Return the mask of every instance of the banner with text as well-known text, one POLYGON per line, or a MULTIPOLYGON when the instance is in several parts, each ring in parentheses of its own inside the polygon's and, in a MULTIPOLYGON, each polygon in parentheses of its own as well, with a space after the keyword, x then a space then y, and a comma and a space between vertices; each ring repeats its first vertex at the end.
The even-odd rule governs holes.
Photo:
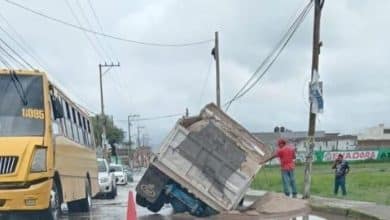
POLYGON ((323 155, 322 161, 326 162, 327 161, 334 161, 340 153, 341 154, 343 155, 345 160, 350 161, 369 160, 369 159, 373 160, 377 160, 378 159, 379 151, 375 150, 368 150, 366 151, 336 151, 324 152, 323 155))

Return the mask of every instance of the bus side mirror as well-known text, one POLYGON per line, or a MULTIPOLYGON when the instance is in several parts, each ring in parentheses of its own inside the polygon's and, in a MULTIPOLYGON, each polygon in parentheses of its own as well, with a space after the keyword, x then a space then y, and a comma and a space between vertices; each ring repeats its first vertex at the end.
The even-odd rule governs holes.
POLYGON ((53 108, 54 119, 59 119, 64 117, 64 114, 62 105, 60 101, 56 98, 54 98, 53 100, 52 98, 53 108))

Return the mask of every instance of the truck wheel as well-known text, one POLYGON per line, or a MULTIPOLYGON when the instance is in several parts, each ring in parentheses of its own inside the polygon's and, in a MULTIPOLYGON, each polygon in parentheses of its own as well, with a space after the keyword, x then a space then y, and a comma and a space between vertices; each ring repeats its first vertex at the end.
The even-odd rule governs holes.
POLYGON ((162 193, 154 203, 150 203, 149 207, 148 205, 147 207, 149 210, 156 213, 159 212, 165 203, 165 195, 162 193))
POLYGON ((91 188, 88 180, 86 180, 86 185, 85 183, 86 190, 85 188, 86 193, 86 197, 83 199, 71 202, 68 203, 68 208, 70 212, 89 212, 92 206, 92 201, 91 188))
POLYGON ((144 207, 146 207, 150 205, 151 203, 145 199, 145 198, 141 196, 137 193, 136 196, 136 203, 141 206, 144 207))

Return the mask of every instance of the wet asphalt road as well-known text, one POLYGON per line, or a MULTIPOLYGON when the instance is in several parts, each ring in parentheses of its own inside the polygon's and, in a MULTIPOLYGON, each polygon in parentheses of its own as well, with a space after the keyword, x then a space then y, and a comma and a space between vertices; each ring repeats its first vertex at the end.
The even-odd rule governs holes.
MULTIPOLYGON (((126 220, 129 192, 130 191, 134 192, 137 182, 140 178, 140 174, 135 176, 135 181, 124 186, 118 186, 118 196, 114 199, 94 199, 92 209, 90 213, 67 213, 65 208, 65 212, 60 219, 61 220, 112 220, 126 220)), ((165 205, 159 213, 157 214, 151 212, 145 208, 136 205, 136 210, 138 219, 143 220, 177 220, 196 219, 193 217, 185 214, 177 215, 173 215, 172 209, 169 205, 165 205)), ((280 219, 287 220, 291 219, 298 220, 320 220, 333 219, 342 220, 347 219, 337 216, 333 216, 325 215, 324 217, 320 217, 313 215, 302 217, 290 218, 292 217, 274 218, 267 218, 256 216, 251 216, 249 215, 245 216, 238 214, 220 215, 209 218, 209 219, 222 220, 239 220, 276 219, 280 219)), ((35 217, 29 214, 25 215, 19 215, 19 214, 12 217, 5 218, 0 215, 0 220, 6 219, 7 220, 25 220, 23 219, 41 220, 45 218, 35 217)))
MULTIPOLYGON (((134 192, 133 195, 133 200, 135 203, 135 189, 137 182, 140 180, 141 176, 140 174, 134 176, 135 182, 130 182, 124 186, 118 186, 118 196, 114 199, 93 199, 93 207, 91 212, 87 214, 83 213, 70 213, 72 214, 65 213, 61 218, 61 220, 98 220, 102 219, 107 220, 126 220, 129 193, 130 191, 134 192)), ((138 219, 159 219, 170 220, 170 216, 172 212, 170 205, 165 205, 159 213, 160 214, 156 214, 143 207, 136 205, 136 210, 138 219)))
MULTIPOLYGON (((114 199, 93 199, 92 209, 90 213, 67 213, 66 206, 63 205, 63 210, 64 214, 61 216, 60 220, 104 220, 126 220, 129 192, 130 191, 134 191, 137 183, 133 182, 123 186, 118 186, 118 196, 114 199)), ((169 217, 172 212, 172 210, 169 205, 165 205, 162 209, 159 214, 156 214, 151 212, 145 208, 138 206, 136 208, 138 219, 161 219, 168 220, 172 219, 169 217)), ((45 217, 39 215, 34 213, 14 213, 5 215, 0 214, 0 220, 45 220, 45 217)), ((135 181, 137 181, 140 179, 140 175, 135 175, 135 181)))

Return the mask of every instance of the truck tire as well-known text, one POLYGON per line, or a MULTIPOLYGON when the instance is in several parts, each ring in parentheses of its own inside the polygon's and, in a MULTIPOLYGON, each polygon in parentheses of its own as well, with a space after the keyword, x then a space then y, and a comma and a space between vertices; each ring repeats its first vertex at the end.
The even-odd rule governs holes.
POLYGON ((73 202, 68 202, 68 208, 69 212, 89 212, 92 206, 92 201, 91 188, 88 180, 86 180, 86 185, 85 183, 86 190, 85 188, 86 193, 86 197, 80 200, 72 201, 73 202))
POLYGON ((151 204, 146 207, 151 211, 156 213, 159 212, 164 205, 165 203, 165 195, 166 194, 162 193, 161 194, 158 198, 154 203, 149 203, 151 204))
POLYGON ((145 198, 141 196, 137 193, 136 196, 136 203, 141 206, 144 207, 148 207, 151 203, 145 199, 145 198))

